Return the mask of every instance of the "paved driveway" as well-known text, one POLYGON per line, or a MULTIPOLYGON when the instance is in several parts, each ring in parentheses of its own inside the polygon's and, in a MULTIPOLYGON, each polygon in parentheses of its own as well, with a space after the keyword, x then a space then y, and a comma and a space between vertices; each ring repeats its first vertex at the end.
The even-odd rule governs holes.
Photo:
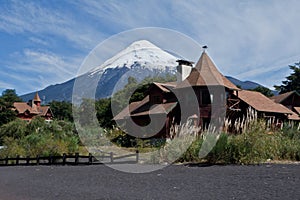
POLYGON ((300 199, 300 165, 267 165, 243 166, 170 166, 160 170, 144 174, 132 174, 120 172, 103 165, 95 166, 48 166, 0 167, 0 200, 35 200, 61 199, 65 200, 70 199, 74 200, 81 199, 93 200, 94 199, 300 199))

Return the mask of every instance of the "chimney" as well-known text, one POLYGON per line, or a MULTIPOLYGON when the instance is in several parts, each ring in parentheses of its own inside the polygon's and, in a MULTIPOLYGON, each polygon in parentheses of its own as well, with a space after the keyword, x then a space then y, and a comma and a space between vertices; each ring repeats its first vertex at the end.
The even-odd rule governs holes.
POLYGON ((185 80, 189 75, 192 69, 192 67, 194 63, 194 62, 183 60, 179 60, 175 61, 178 62, 177 71, 177 75, 176 73, 177 79, 177 84, 185 80))

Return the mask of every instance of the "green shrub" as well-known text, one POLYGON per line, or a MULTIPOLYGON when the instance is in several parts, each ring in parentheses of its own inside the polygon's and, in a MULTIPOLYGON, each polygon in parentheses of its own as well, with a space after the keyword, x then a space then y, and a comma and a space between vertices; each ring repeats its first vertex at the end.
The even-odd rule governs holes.
POLYGON ((224 162, 228 162, 228 135, 224 133, 220 134, 218 139, 215 145, 211 151, 208 154, 205 158, 206 158, 207 162, 211 163, 224 162))
POLYGON ((113 129, 109 131, 107 135, 111 142, 112 142, 119 146, 126 147, 131 147, 135 146, 136 142, 135 137, 132 136, 127 134, 123 131, 121 129, 113 128, 113 129))
POLYGON ((4 149, 0 150, 0 157, 7 157, 5 156, 14 157, 18 155, 23 157, 28 156, 36 156, 61 155, 64 153, 73 153, 78 150, 78 144, 79 142, 78 137, 75 133, 73 125, 60 121, 53 121, 50 123, 45 122, 42 118, 36 116, 29 124, 23 121, 17 120, 3 126, 0 131, 3 136, 2 138, 3 142, 4 149), (16 133, 12 133, 13 130, 16 133))
POLYGON ((194 140, 188 148, 184 153, 177 161, 180 162, 197 162, 201 160, 198 155, 203 142, 203 139, 201 138, 194 140))

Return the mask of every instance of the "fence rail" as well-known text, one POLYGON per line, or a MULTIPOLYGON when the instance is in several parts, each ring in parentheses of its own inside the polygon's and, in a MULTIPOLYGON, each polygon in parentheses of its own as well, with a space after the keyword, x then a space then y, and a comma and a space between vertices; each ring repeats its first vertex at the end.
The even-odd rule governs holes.
POLYGON ((64 154, 61 156, 44 156, 28 157, 30 156, 24 157, 17 156, 14 158, 10 158, 8 157, 0 159, 0 166, 5 166, 26 165, 24 166, 31 165, 84 165, 91 165, 107 163, 111 164, 118 163, 138 163, 139 157, 139 153, 137 150, 136 152, 131 154, 119 156, 114 155, 113 152, 108 153, 106 152, 102 152, 102 154, 98 156, 93 156, 90 152, 90 154, 86 156, 77 154, 73 155, 68 155, 64 154), (124 162, 124 158, 128 158, 130 157, 134 157, 136 158, 130 161, 126 160, 124 162), (104 159, 108 160, 108 162, 103 162, 104 159))

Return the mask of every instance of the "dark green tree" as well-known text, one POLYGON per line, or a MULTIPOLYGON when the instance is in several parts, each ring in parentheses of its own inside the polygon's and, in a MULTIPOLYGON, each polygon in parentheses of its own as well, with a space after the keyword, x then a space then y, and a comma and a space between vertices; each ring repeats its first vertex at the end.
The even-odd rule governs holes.
POLYGON ((61 102, 57 101, 53 101, 49 104, 52 111, 55 119, 60 120, 64 120, 72 122, 73 121, 72 104, 72 103, 64 101, 61 102))
POLYGON ((113 119, 113 116, 111 108, 111 98, 103 98, 105 99, 101 99, 97 101, 96 100, 96 105, 95 105, 97 113, 97 118, 101 127, 106 128, 112 128, 115 123, 114 122, 112 119, 113 119))
POLYGON ((0 126, 14 120, 16 118, 16 114, 14 110, 13 112, 13 103, 22 101, 22 99, 18 97, 15 90, 11 89, 6 89, 8 90, 3 91, 2 95, 0 98, 0 126))
POLYGON ((274 96, 273 92, 268 88, 267 87, 259 86, 253 89, 251 89, 251 91, 255 91, 259 92, 268 97, 270 97, 274 96))
POLYGON ((6 102, 11 103, 11 104, 15 102, 20 102, 23 100, 16 94, 16 90, 14 89, 6 89, 6 90, 2 92, 2 94, 1 99, 2 99, 6 102))
POLYGON ((282 81, 282 85, 277 86, 277 85, 274 86, 277 91, 279 91, 280 94, 292 91, 295 91, 300 92, 300 62, 298 62, 293 65, 289 65, 290 70, 292 70, 292 72, 288 77, 287 75, 286 80, 282 81))

